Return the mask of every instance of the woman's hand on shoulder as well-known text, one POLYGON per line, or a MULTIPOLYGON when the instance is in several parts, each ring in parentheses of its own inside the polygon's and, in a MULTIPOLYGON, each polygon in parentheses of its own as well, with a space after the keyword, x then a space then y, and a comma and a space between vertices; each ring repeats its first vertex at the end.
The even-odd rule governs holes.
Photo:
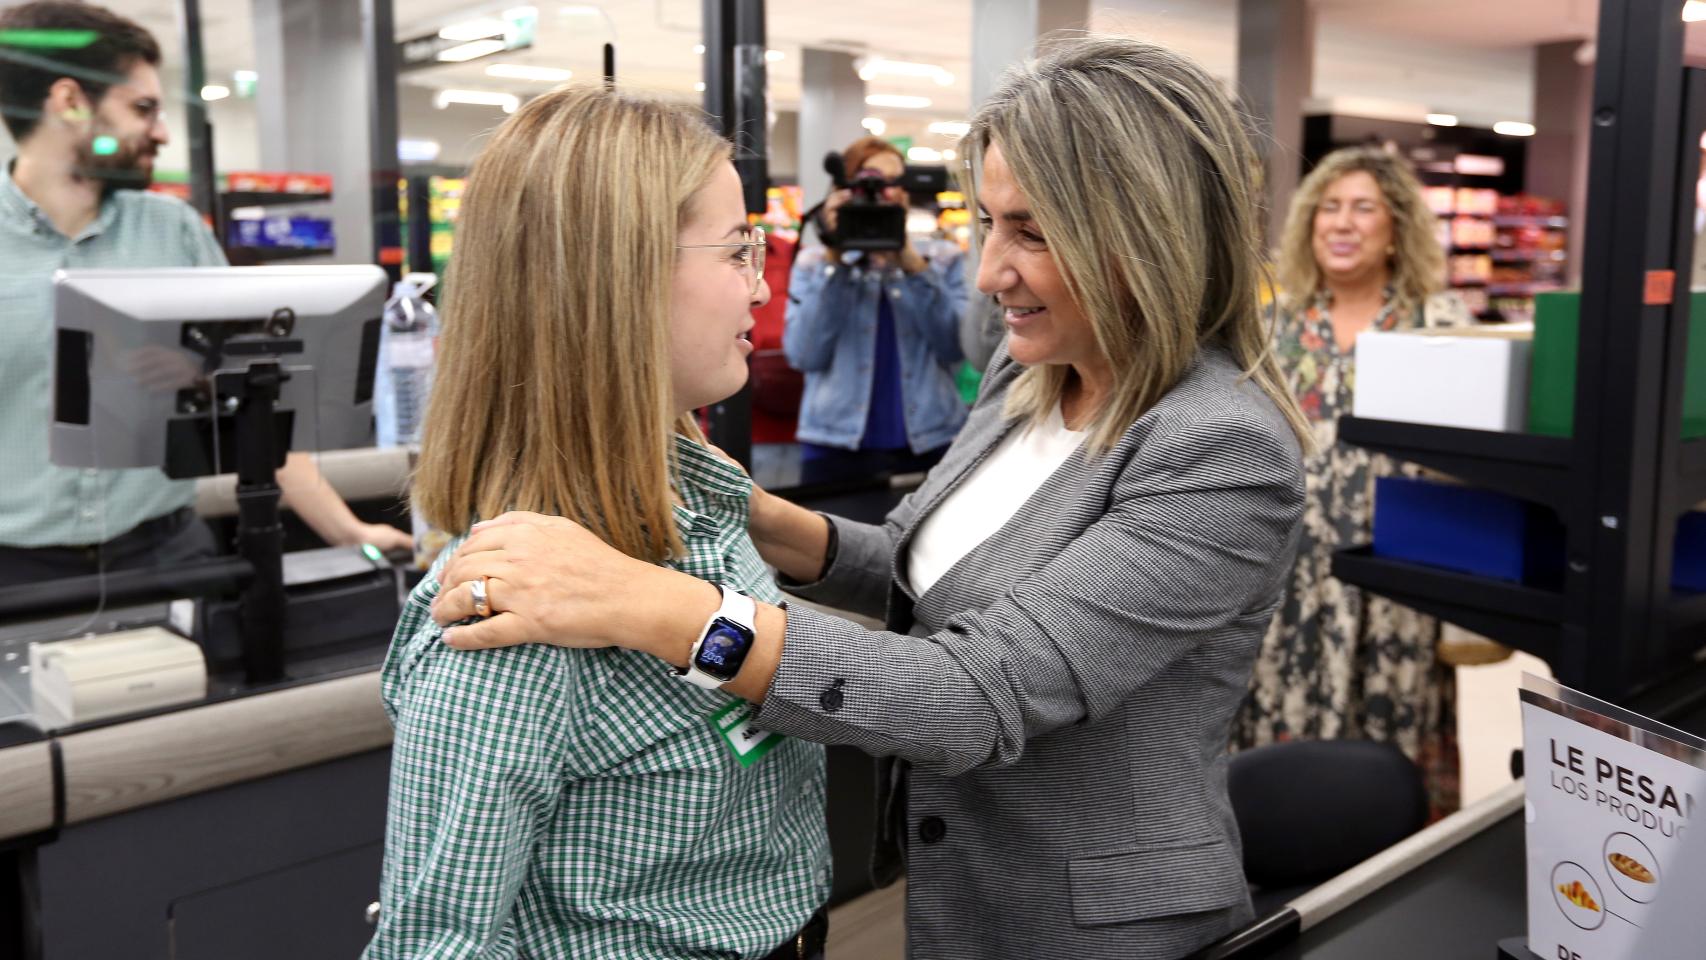
POLYGON ((444 642, 459 649, 479 649, 529 643, 547 643, 569 647, 603 647, 615 644, 624 617, 618 597, 632 595, 635 585, 663 569, 621 553, 573 520, 524 512, 512 512, 478 525, 440 573, 440 589, 431 609, 435 622, 448 627, 444 642), (473 623, 452 626, 476 616, 473 582, 485 578, 490 615, 473 623))

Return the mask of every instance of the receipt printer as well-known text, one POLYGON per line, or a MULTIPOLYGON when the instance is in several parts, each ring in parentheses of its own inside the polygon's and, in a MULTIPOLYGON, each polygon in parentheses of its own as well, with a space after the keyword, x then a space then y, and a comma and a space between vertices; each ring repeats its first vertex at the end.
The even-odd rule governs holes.
POLYGON ((46 726, 66 726, 200 699, 206 696, 207 672, 201 649, 194 643, 158 626, 117 633, 30 645, 30 678, 34 709, 46 726))

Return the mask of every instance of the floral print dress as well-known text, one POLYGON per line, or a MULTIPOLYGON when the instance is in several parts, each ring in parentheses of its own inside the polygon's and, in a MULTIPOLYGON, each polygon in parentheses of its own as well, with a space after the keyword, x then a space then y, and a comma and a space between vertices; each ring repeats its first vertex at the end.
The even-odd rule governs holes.
MULTIPOLYGON (((1293 739, 1368 739, 1394 743, 1422 769, 1434 818, 1459 806, 1454 669, 1435 658, 1440 629, 1435 619, 1343 583, 1330 575, 1332 552, 1371 539, 1375 477, 1400 472, 1387 457, 1337 441, 1337 418, 1351 413, 1355 374, 1354 355, 1337 347, 1330 316, 1330 298, 1324 293, 1303 310, 1280 310, 1275 353, 1313 430, 1315 450, 1306 461, 1306 502, 1296 565, 1282 604, 1258 654, 1250 693, 1233 734, 1240 749, 1293 739)), ((1398 312, 1389 294, 1371 329, 1388 330, 1421 325, 1421 310, 1398 312)))

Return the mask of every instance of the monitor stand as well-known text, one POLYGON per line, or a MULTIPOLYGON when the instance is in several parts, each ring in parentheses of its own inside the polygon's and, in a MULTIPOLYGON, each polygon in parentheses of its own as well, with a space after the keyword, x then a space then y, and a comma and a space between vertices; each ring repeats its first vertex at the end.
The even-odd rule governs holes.
POLYGON ((279 509, 281 491, 275 477, 288 449, 288 438, 279 438, 274 413, 282 385, 290 377, 275 360, 251 363, 242 374, 221 375, 218 393, 239 399, 236 428, 238 464, 238 552, 253 568, 253 577, 241 596, 240 616, 245 677, 250 685, 276 682, 284 678, 284 620, 286 613, 282 555, 283 531, 279 509))

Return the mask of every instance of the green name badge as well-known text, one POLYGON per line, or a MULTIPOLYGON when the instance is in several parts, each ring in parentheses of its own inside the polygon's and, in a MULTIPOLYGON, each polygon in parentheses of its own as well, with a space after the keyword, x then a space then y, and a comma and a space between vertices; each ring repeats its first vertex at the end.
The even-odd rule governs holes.
POLYGON ((709 716, 709 723, 725 741, 742 767, 750 767, 786 739, 784 735, 759 729, 753 725, 753 717, 756 712, 756 706, 746 701, 737 699, 709 716))

